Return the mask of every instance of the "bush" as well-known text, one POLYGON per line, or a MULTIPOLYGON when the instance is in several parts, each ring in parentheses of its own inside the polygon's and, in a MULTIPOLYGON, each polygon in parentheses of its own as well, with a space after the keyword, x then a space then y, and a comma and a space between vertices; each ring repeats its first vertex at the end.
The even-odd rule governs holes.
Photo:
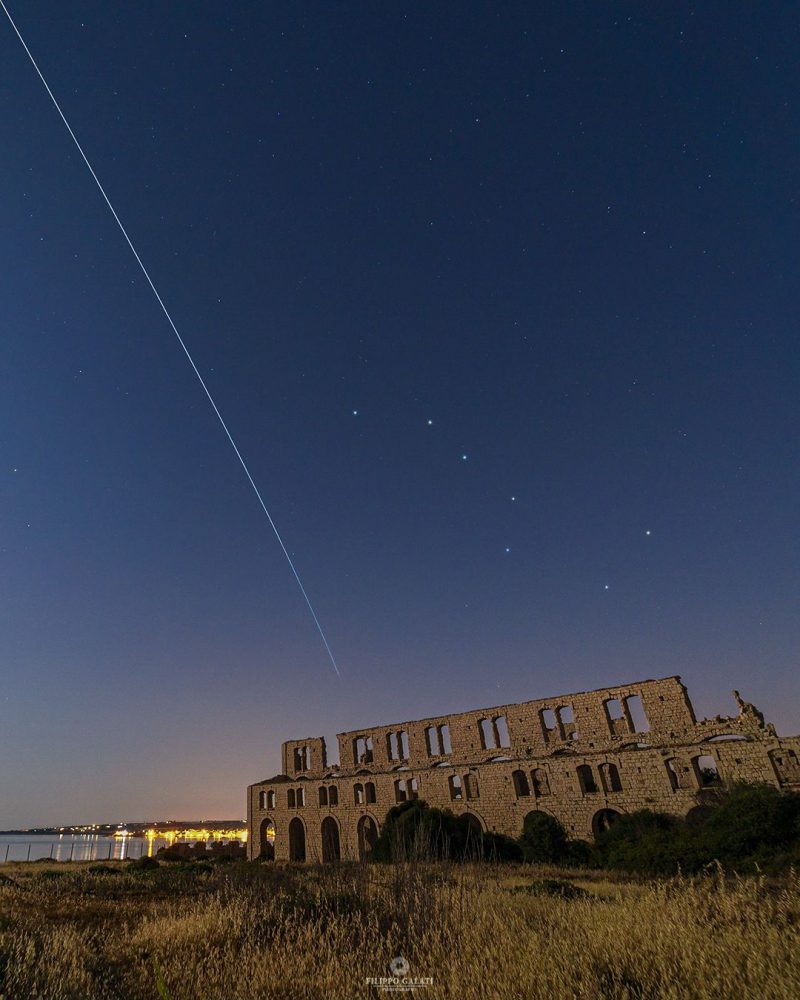
POLYGON ((739 785, 720 795, 718 804, 712 810, 705 823, 700 826, 699 831, 709 853, 719 860, 733 862, 752 855, 789 847, 800 838, 800 795, 793 793, 781 793, 777 788, 765 785, 739 785))
POLYGON ((129 870, 140 871, 145 871, 154 870, 160 868, 159 862, 154 858, 145 855, 129 863, 129 870))
POLYGON ((86 869, 88 873, 95 875, 117 875, 121 874, 120 869, 104 864, 100 863, 98 864, 92 864, 86 869))
POLYGON ((525 816, 522 834, 518 841, 524 861, 534 863, 552 863, 561 861, 566 856, 568 843, 565 830, 558 820, 544 812, 534 811, 525 816))
POLYGON ((563 879, 546 878, 537 880, 528 884, 511 888, 512 894, 525 894, 554 896, 566 899, 583 899, 591 897, 591 893, 563 879))
POLYGON ((457 818, 451 811, 431 808, 423 800, 412 800, 394 806, 388 811, 381 833, 372 849, 371 856, 375 861, 434 860, 446 859, 452 856, 453 851, 465 846, 464 830, 457 818))
POLYGON ((613 826, 598 836, 594 851, 596 863, 601 867, 653 874, 676 872, 682 860, 684 868, 687 856, 685 838, 682 834, 685 824, 675 817, 649 810, 641 810, 630 814, 620 816, 613 826))
POLYGON ((481 858, 488 861, 505 862, 519 862, 523 860, 523 853, 519 843, 509 836, 493 833, 483 833, 480 839, 482 849, 481 858))
POLYGON ((397 805, 388 811, 381 833, 371 852, 371 859, 380 862, 412 860, 471 860, 516 861, 521 860, 521 848, 513 839, 504 835, 479 831, 476 827, 474 819, 466 815, 457 816, 450 811, 430 807, 422 800, 413 800, 397 805))
POLYGON ((703 803, 684 819, 644 810, 620 817, 614 825, 598 837, 595 847, 595 861, 599 866, 647 874, 673 874, 680 870, 691 874, 717 861, 728 869, 746 871, 759 867, 775 871, 791 866, 800 854, 800 794, 783 793, 770 785, 742 784, 704 796, 703 803))

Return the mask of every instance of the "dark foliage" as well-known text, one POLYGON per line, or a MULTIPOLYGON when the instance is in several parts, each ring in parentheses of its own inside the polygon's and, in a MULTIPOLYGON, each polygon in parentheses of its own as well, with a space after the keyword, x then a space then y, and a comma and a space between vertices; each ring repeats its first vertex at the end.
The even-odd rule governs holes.
POLYGON ((412 800, 393 807, 387 814, 382 831, 371 852, 371 859, 384 862, 406 860, 474 860, 521 861, 521 850, 516 841, 504 835, 482 832, 469 816, 457 816, 450 811, 430 807, 422 800, 412 800))
POLYGON ((556 863, 564 860, 568 849, 566 832, 558 820, 546 813, 534 810, 525 817, 522 834, 518 841, 525 861, 539 863, 556 863))
POLYGON ((705 797, 702 805, 684 820, 646 810, 620 817, 612 828, 599 836, 594 851, 594 862, 599 866, 646 874, 675 874, 679 869, 690 874, 718 861, 726 869, 746 872, 759 867, 767 871, 778 871, 797 861, 800 856, 800 794, 782 793, 772 786, 743 784, 715 792, 714 797, 705 797))
POLYGON ((545 812, 533 811, 525 817, 522 836, 516 841, 503 835, 481 832, 472 818, 429 806, 419 799, 397 805, 389 811, 371 856, 373 860, 386 862, 406 860, 509 861, 604 868, 651 875, 693 873, 717 862, 728 870, 777 872, 800 863, 800 793, 783 793, 769 785, 743 785, 703 791, 701 803, 684 819, 646 809, 622 816, 591 845, 583 841, 569 840, 561 823, 545 812))
POLYGON ((143 856, 135 860, 129 862, 128 869, 134 871, 147 871, 161 868, 160 867, 159 863, 154 857, 143 856))

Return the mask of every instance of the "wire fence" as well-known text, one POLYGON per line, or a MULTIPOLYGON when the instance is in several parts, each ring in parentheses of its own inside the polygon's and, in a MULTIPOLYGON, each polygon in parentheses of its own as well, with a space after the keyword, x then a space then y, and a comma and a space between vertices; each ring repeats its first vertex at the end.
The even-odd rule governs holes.
POLYGON ((138 859, 148 852, 148 841, 140 838, 126 838, 117 840, 90 840, 16 841, 0 842, 0 864, 12 862, 50 860, 58 862, 138 859))

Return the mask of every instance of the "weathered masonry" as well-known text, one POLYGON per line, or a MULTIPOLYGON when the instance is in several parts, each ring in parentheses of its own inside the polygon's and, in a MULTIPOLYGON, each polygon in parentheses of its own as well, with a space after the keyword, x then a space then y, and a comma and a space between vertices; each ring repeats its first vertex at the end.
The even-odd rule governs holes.
POLYGON ((765 782, 784 788, 800 788, 800 737, 780 738, 755 707, 735 693, 737 715, 698 721, 679 676, 594 691, 338 734, 339 765, 328 765, 324 738, 292 740, 282 744, 282 774, 248 787, 249 857, 264 855, 280 860, 321 861, 362 857, 369 852, 390 806, 415 797, 469 816, 477 829, 519 836, 525 816, 534 809, 555 815, 573 838, 591 838, 622 813, 644 808, 684 815, 699 804, 706 788, 742 780, 765 782))

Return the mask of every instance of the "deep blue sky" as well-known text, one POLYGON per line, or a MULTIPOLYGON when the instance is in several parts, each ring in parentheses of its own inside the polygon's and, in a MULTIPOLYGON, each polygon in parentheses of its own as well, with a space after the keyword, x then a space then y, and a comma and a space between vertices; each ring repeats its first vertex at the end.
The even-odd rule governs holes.
POLYGON ((337 680, 278 545, 185 358, 9 25, 0 21, 0 664, 0 825, 244 814, 244 786, 278 770, 279 741, 680 672, 701 715, 732 712, 735 686, 784 731, 798 732, 798 203, 798 21, 789 3, 194 3, 16 3, 10 8, 194 353, 288 544, 342 668, 337 680))

